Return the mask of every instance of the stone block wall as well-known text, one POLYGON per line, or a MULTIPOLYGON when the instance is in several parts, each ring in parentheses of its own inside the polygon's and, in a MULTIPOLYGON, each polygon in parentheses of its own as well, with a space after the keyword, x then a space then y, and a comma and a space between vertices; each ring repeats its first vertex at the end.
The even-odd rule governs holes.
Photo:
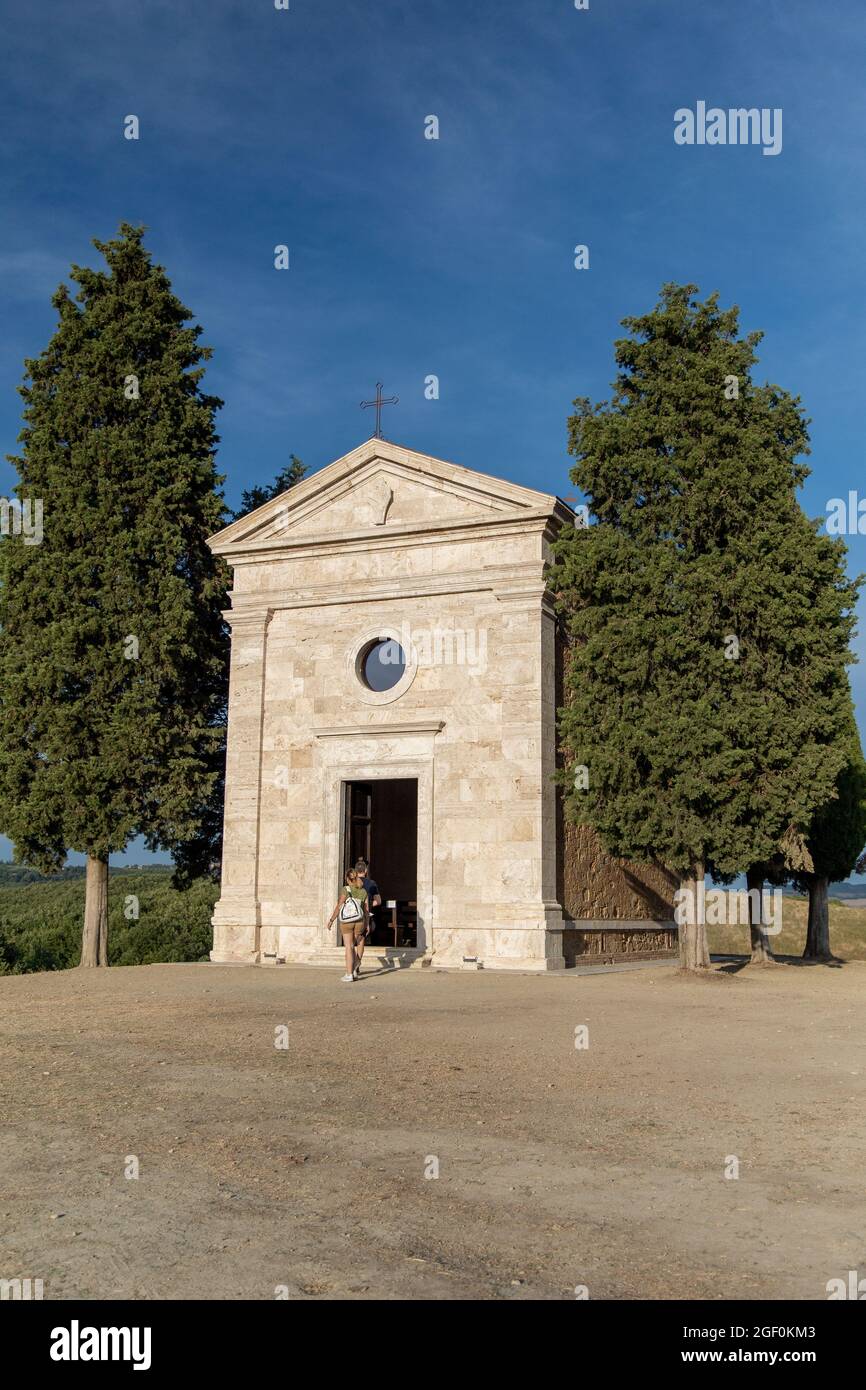
POLYGON ((564 827, 564 858, 562 880, 562 905, 566 918, 590 920, 642 920, 662 922, 672 921, 674 912, 673 895, 677 887, 677 879, 661 866, 639 864, 607 854, 594 831, 589 827, 567 823, 564 827))

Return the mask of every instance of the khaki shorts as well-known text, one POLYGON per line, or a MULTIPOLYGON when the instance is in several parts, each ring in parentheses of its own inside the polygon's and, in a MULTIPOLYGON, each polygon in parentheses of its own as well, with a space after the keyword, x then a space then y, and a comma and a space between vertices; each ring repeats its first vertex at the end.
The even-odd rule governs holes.
POLYGON ((339 922, 338 924, 345 944, 347 938, 351 939, 356 944, 365 939, 366 933, 366 928, 364 920, 357 922, 339 922))

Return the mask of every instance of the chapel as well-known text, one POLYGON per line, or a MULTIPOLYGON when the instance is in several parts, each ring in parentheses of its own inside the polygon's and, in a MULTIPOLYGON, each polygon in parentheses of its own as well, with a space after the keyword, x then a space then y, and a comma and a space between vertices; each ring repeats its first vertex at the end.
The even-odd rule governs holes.
POLYGON ((341 964, 338 929, 326 930, 347 866, 364 857, 382 895, 369 952, 396 965, 530 971, 672 955, 676 947, 671 878, 658 866, 633 864, 607 857, 590 829, 566 825, 554 776, 557 765, 556 715, 567 653, 547 584, 552 540, 576 518, 558 497, 422 454, 375 437, 224 529, 208 543, 232 567, 231 656, 222 886, 213 919, 213 962, 341 964))

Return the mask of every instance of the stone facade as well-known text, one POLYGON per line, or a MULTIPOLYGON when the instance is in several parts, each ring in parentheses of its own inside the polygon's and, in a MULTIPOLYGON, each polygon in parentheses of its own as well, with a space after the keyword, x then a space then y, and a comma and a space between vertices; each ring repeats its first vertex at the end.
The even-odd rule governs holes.
MULTIPOLYGON (((557 498, 373 439, 212 538, 211 546, 233 566, 232 647, 222 892, 215 910, 213 961, 243 963, 339 960, 336 932, 325 933, 345 862, 343 790, 347 782, 406 777, 417 782, 417 948, 404 955, 435 965, 527 970, 556 970, 565 964, 563 914, 642 917, 627 889, 601 912, 597 895, 586 899, 581 873, 563 873, 564 844, 554 784, 557 648, 555 619, 544 581, 551 539, 572 514, 557 498), (409 661, 395 688, 377 693, 363 684, 358 663, 371 642, 384 636, 401 642, 409 661)), ((661 884, 650 877, 643 901, 648 917, 659 915, 661 884)))

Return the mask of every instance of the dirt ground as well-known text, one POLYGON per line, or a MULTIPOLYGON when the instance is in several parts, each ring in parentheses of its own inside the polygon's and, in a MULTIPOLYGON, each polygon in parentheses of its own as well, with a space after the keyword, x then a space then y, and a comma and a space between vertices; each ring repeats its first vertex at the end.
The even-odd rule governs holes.
POLYGON ((273 1299, 280 1288, 289 1299, 571 1299, 582 1284, 591 1298, 824 1299, 828 1279, 866 1270, 866 1033, 866 962, 839 967, 753 966, 693 983, 667 964, 610 973, 537 977, 421 970, 370 973, 354 986, 321 969, 166 965, 0 977, 2 1136, 0 1140, 0 1278, 43 1278, 46 1298, 273 1299), (574 1046, 578 1026, 588 1026, 588 1048, 574 1046), (732 1156, 739 1160, 739 1179, 724 1177, 732 1156))

